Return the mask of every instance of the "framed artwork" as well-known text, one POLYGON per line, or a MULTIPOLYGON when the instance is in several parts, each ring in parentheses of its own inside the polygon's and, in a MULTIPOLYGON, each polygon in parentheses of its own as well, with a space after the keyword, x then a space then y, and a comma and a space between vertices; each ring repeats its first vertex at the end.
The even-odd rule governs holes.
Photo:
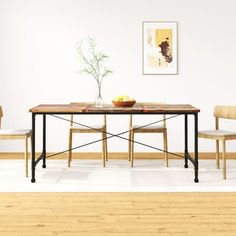
POLYGON ((177 55, 177 22, 147 21, 149 22, 143 22, 143 75, 168 74, 178 74, 177 55))

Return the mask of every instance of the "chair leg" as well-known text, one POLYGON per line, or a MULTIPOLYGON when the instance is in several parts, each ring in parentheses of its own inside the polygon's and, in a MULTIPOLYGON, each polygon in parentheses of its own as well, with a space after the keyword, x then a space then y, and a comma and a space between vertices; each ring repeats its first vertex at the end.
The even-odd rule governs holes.
POLYGON ((133 143, 134 139, 134 132, 132 129, 131 133, 131 137, 130 135, 131 142, 130 140, 131 144, 130 153, 131 153, 130 157, 130 161, 131 167, 133 167, 133 163, 134 153, 134 141, 133 143))
POLYGON ((25 136, 25 152, 24 156, 25 162, 25 174, 27 178, 28 176, 28 138, 29 137, 25 136))
POLYGON ((67 159, 68 163, 68 167, 72 166, 70 165, 72 158, 72 149, 71 151, 72 147, 72 132, 70 129, 69 134, 69 141, 68 150, 69 148, 68 153, 68 161, 67 159))
POLYGON ((223 164, 223 179, 226 179, 226 144, 224 139, 222 142, 222 150, 223 164))
POLYGON ((167 132, 164 132, 163 135, 164 148, 165 152, 164 154, 165 158, 165 166, 168 167, 169 166, 168 161, 168 149, 167 136, 167 132))
POLYGON ((103 138, 102 143, 102 155, 103 167, 105 167, 106 161, 106 156, 105 152, 106 154, 105 141, 105 133, 102 133, 102 140, 103 138))
MULTIPOLYGON (((30 156, 29 154, 28 159, 32 160, 32 152, 31 154, 32 146, 32 135, 29 136, 30 142, 30 156)), ((31 164, 30 167, 31 169, 31 164)), ((31 163, 31 162, 30 161, 30 163, 31 163)))
POLYGON ((218 170, 220 167, 219 154, 219 140, 216 140, 216 166, 218 170))
POLYGON ((31 153, 32 147, 32 133, 28 138, 30 139, 28 140, 30 143, 30 149, 28 157, 28 162, 30 160, 29 164, 30 162, 29 166, 31 167, 29 167, 31 172, 32 164, 31 166, 32 155, 32 151, 31 153))
POLYGON ((130 163, 131 159, 131 130, 129 131, 129 135, 128 148, 128 160, 130 163))
MULTIPOLYGON (((106 161, 108 161, 108 156, 107 143, 107 134, 105 133, 104 137, 105 135, 104 145, 105 143, 105 151, 106 161)), ((105 132, 106 132, 106 131, 105 130, 105 132)))

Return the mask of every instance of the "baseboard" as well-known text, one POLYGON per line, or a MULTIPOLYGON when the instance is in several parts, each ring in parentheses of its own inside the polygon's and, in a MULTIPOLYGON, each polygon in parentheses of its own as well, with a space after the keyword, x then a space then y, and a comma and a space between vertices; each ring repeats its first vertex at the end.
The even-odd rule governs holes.
MULTIPOLYGON (((163 153, 151 152, 136 152, 134 156, 135 159, 164 159, 164 157, 163 153)), ((73 152, 73 159, 100 159, 101 157, 101 153, 99 152, 80 152, 82 153, 77 152, 73 152)), ((24 157, 24 153, 22 152, 1 152, 0 155, 0 159, 23 159, 24 157)), ((108 157, 109 155, 109 159, 126 159, 129 157, 128 156, 127 152, 109 152, 108 157)), ((208 160, 215 159, 216 155, 214 152, 200 152, 199 155, 199 159, 204 159, 208 160)), ((68 154, 64 153, 52 157, 49 159, 66 159, 68 154)), ((235 160, 236 158, 236 153, 234 152, 231 152, 227 153, 227 159, 231 159, 235 160)), ((181 158, 172 154, 169 154, 169 159, 181 159, 181 158)), ((182 156, 183 156, 183 153, 177 152, 175 153, 182 156)), ((51 153, 47 153, 48 157, 49 156, 55 153, 49 152, 51 153)), ((40 153, 36 153, 36 157, 40 155, 40 153)), ((191 152, 190 155, 194 155, 191 152)))

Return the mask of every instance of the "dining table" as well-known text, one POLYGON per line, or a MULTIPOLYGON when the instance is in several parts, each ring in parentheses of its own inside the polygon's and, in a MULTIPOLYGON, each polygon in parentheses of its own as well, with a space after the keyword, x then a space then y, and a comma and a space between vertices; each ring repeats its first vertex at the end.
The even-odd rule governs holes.
MULTIPOLYGON (((49 157, 46 150, 47 130, 47 116, 52 116, 68 121, 66 118, 61 118, 65 115, 98 115, 102 114, 111 115, 143 115, 143 116, 150 115, 168 115, 166 120, 179 116, 183 116, 184 126, 184 134, 182 138, 184 139, 184 148, 183 152, 184 168, 188 168, 188 160, 192 163, 194 171, 194 182, 199 183, 198 173, 199 169, 198 152, 198 114, 201 110, 189 104, 165 104, 153 103, 150 105, 137 104, 131 107, 117 107, 112 104, 108 104, 98 107, 90 103, 83 103, 83 105, 78 105, 71 103, 73 104, 41 104, 29 109, 32 116, 32 148, 31 171, 31 182, 36 183, 36 167, 39 162, 42 161, 42 168, 46 168, 46 159, 49 157), (42 125, 40 130, 42 137, 42 151, 38 158, 36 158, 36 153, 35 149, 38 138, 36 134, 36 117, 42 116, 42 125), (188 121, 190 116, 194 119, 193 132, 194 150, 191 156, 188 149, 189 145, 189 123, 188 121)), ((128 140, 120 135, 129 132, 127 129, 126 131, 116 134, 107 131, 107 139, 115 137, 128 140)), ((160 148, 150 146, 152 149, 161 150, 160 148)), ((158 120, 155 122, 150 123, 150 125, 162 121, 158 120)), ((69 151, 68 150, 67 150, 58 153, 58 154, 69 151)), ((177 154, 169 152, 174 155, 178 155, 177 154)), ((134 142, 136 141, 132 140, 130 141, 134 142)))

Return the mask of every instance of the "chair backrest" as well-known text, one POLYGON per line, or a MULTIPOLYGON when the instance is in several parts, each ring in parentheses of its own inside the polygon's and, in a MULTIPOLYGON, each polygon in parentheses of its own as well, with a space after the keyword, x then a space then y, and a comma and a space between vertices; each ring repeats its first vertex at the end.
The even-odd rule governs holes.
POLYGON ((230 106, 218 105, 214 107, 214 116, 217 118, 232 119, 236 119, 236 106, 230 106))
POLYGON ((3 113, 1 105, 0 108, 0 130, 1 128, 1 120, 3 116, 3 113))
POLYGON ((215 127, 217 131, 219 128, 219 118, 228 119, 236 119, 236 106, 230 106, 220 105, 216 105, 214 108, 215 123, 215 127))
MULTIPOLYGON (((75 105, 83 107, 86 106, 93 106, 96 104, 93 102, 73 102, 69 104, 74 105, 75 105)), ((103 118, 103 123, 105 127, 106 125, 106 116, 104 113, 103 118)), ((71 121, 70 125, 73 126, 73 116, 75 115, 71 115, 71 121)))
MULTIPOLYGON (((135 104, 138 106, 154 106, 159 104, 160 105, 166 104, 162 102, 139 102, 135 104)), ((163 121, 161 122, 165 128, 166 126, 166 115, 163 115, 163 121)), ((132 119, 133 115, 130 115, 130 128, 132 125, 133 121, 132 119)))

